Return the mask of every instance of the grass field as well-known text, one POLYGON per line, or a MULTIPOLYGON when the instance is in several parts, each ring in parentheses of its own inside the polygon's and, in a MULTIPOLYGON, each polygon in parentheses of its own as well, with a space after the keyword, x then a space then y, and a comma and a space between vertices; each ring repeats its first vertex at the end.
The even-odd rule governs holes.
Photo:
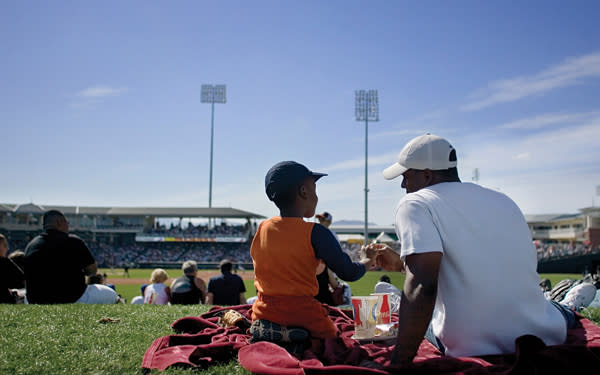
MULTIPOLYGON (((143 355, 154 339, 173 333, 169 325, 177 319, 186 316, 200 315, 208 310, 210 306, 163 306, 118 304, 114 305, 0 305, 0 374, 63 374, 67 375, 85 374, 104 375, 125 374, 138 375, 142 374, 140 366, 143 355), (104 317, 119 319, 117 323, 102 324, 97 321, 104 317)), ((165 374, 248 374, 236 361, 212 367, 204 371, 196 371, 189 369, 169 369, 165 374)), ((350 283, 354 295, 366 295, 372 292, 375 283, 383 272, 368 272, 360 281, 350 283)), ((118 284, 116 290, 129 300, 139 293, 139 284, 118 284)), ((147 280, 151 270, 130 270, 130 278, 147 280)), ((600 325, 600 309, 589 309, 583 314, 600 325)), ((553 285, 566 277, 578 279, 581 275, 541 275, 550 279, 553 285)), ((387 273, 395 285, 401 285, 403 278, 401 274, 387 273)), ((253 295, 254 288, 251 280, 245 280, 249 296, 253 295)), ((172 276, 178 276, 178 270, 173 270, 172 276)), ((152 370, 151 374, 160 373, 152 370)))

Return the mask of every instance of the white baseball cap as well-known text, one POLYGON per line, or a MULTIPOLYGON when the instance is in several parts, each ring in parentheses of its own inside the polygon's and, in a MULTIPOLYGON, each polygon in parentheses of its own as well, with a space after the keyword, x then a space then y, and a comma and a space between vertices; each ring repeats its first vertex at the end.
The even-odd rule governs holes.
POLYGON ((451 157, 451 153, 454 149, 452 145, 446 140, 438 136, 427 133, 427 134, 414 138, 403 148, 398 157, 398 162, 390 166, 383 171, 384 178, 390 180, 399 176, 409 169, 422 170, 428 169, 431 170, 443 170, 455 167, 457 164, 456 157, 451 157))

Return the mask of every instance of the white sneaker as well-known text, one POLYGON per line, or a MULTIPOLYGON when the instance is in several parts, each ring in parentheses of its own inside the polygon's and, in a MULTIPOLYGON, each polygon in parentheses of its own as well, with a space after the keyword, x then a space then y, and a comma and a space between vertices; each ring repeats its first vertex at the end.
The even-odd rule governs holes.
POLYGON ((584 307, 586 307, 594 300, 596 293, 596 288, 593 284, 585 282, 574 287, 569 290, 564 298, 561 303, 577 311, 584 307))

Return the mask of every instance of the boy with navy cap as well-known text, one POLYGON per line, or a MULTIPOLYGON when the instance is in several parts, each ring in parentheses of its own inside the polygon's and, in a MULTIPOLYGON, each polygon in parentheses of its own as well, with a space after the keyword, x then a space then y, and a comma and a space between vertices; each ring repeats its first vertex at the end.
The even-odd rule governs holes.
POLYGON ((339 331, 328 317, 328 309, 313 297, 319 292, 315 273, 321 260, 343 280, 354 281, 362 277, 366 271, 375 265, 374 250, 359 262, 352 262, 348 255, 342 251, 339 243, 330 231, 323 225, 303 220, 313 217, 318 200, 316 189, 316 181, 327 174, 313 172, 303 165, 293 161, 284 161, 274 165, 267 173, 265 179, 265 188, 267 196, 280 209, 280 216, 276 216, 262 222, 255 235, 250 250, 253 261, 258 298, 252 307, 252 323, 251 332, 254 340, 285 341, 300 341, 306 338, 306 331, 315 339, 335 338, 339 331), (301 327, 306 330, 289 329, 286 327, 301 327))

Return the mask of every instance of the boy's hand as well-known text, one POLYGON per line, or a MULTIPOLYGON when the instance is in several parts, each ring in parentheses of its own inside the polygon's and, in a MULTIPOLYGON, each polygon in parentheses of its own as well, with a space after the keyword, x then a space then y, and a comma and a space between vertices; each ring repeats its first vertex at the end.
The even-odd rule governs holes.
POLYGON ((316 275, 318 275, 320 274, 325 270, 326 266, 323 260, 319 259, 319 263, 316 270, 316 275))
POLYGON ((364 258, 375 259, 377 254, 376 248, 374 245, 376 244, 371 244, 367 246, 363 245, 360 250, 360 254, 361 258, 364 258))
POLYGON ((373 270, 377 268, 377 264, 376 260, 377 252, 375 248, 371 247, 371 245, 367 245, 369 246, 362 246, 360 250, 360 258, 361 258, 360 262, 364 264, 367 270, 373 270))

